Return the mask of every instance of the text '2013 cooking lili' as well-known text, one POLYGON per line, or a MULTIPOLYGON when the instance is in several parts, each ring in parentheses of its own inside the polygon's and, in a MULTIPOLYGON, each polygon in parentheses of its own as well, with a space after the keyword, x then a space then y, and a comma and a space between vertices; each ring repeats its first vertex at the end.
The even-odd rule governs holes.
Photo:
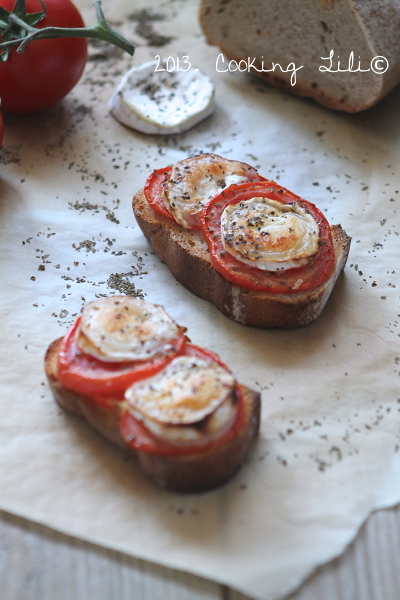
MULTIPOLYGON (((264 56, 260 58, 249 56, 245 59, 236 60, 228 58, 221 52, 217 57, 215 63, 215 68, 217 73, 237 72, 258 73, 271 73, 277 75, 281 73, 290 73, 290 85, 295 86, 297 82, 297 74, 304 66, 291 61, 285 64, 277 62, 264 60, 264 56)), ((321 56, 317 70, 322 73, 365 73, 372 72, 377 75, 383 75, 388 71, 390 64, 386 56, 375 56, 369 61, 363 61, 355 51, 350 51, 347 57, 341 56, 331 49, 328 56, 321 56)), ((155 72, 173 72, 178 71, 187 72, 193 67, 188 55, 180 57, 169 56, 161 59, 161 55, 155 55, 156 62, 155 72)))

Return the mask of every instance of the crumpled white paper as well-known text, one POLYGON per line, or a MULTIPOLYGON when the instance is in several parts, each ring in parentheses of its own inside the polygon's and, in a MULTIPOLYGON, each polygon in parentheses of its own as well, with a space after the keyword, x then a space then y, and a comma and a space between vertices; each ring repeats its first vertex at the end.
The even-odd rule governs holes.
MULTIPOLYGON (((371 510, 396 504, 400 498, 399 290, 398 275, 399 227, 399 90, 366 114, 348 115, 330 112, 308 101, 287 96, 244 75, 215 72, 216 48, 207 47, 197 25, 196 2, 142 3, 166 19, 151 22, 154 29, 174 38, 165 46, 154 48, 137 35, 129 0, 119 0, 112 8, 129 17, 120 28, 140 44, 133 60, 114 52, 95 49, 79 86, 62 104, 44 113, 25 117, 8 117, 0 180, 1 341, 2 391, 0 398, 0 508, 98 544, 225 583, 255 598, 277 600, 299 585, 316 566, 341 554, 371 510), (165 306, 170 315, 187 328, 193 342, 214 350, 229 364, 240 381, 262 392, 262 426, 247 465, 229 485, 208 494, 181 496, 162 491, 146 480, 134 462, 76 418, 61 411, 54 403, 44 379, 43 356, 50 341, 64 334, 85 301, 126 290, 165 306), (341 223, 353 240, 348 264, 319 320, 305 329, 266 331, 246 328, 225 318, 214 307, 183 290, 153 253, 134 222, 130 201, 152 170, 200 151, 214 152, 254 164, 262 173, 318 205, 332 223, 341 223), (107 102, 122 73, 131 66, 158 55, 186 56, 214 79, 217 91, 215 114, 187 134, 165 138, 136 134, 117 123, 107 112, 107 102)), ((93 19, 89 2, 84 1, 86 21, 93 19)))

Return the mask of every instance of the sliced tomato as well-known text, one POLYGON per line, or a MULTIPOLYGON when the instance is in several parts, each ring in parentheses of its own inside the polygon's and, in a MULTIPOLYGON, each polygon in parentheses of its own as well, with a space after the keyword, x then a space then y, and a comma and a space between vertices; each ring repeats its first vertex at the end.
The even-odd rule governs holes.
MULTIPOLYGON (((204 443, 190 444, 185 444, 180 446, 176 446, 165 440, 156 436, 146 428, 146 426, 126 409, 122 411, 120 426, 123 439, 131 449, 157 455, 170 456, 189 455, 195 453, 202 453, 207 451, 216 445, 228 442, 235 437, 243 422, 244 416, 244 406, 242 394, 237 383, 235 390, 237 401, 237 413, 235 421, 231 427, 215 438, 209 439, 204 443)), ((193 356, 197 356, 209 361, 214 361, 229 371, 225 364, 220 360, 218 356, 211 352, 187 343, 184 355, 193 356)))
MULTIPOLYGON (((144 188, 144 192, 149 205, 157 212, 175 221, 173 216, 164 205, 162 197, 163 185, 170 178, 172 171, 172 167, 170 166, 163 169, 154 170, 147 179, 144 188)), ((266 181, 264 177, 258 175, 258 181, 266 181)), ((200 225, 198 224, 192 227, 194 229, 200 229, 200 225)))
POLYGON ((208 246, 214 268, 229 281, 253 291, 276 293, 291 293, 313 289, 325 282, 330 276, 333 270, 335 258, 330 226, 326 218, 316 206, 271 181, 265 181, 260 183, 246 183, 235 186, 231 186, 212 198, 202 212, 201 221, 202 232, 208 246), (315 218, 320 228, 320 248, 318 253, 307 266, 289 269, 285 271, 273 272, 262 270, 243 263, 225 251, 222 240, 221 229, 221 216, 226 206, 249 200, 255 197, 265 197, 287 204, 298 203, 315 218))
POLYGON ((157 212, 173 220, 176 220, 174 218, 164 205, 162 198, 163 186, 164 182, 168 180, 172 171, 172 167, 170 166, 162 169, 154 170, 145 182, 144 193, 149 205, 157 212))
POLYGON ((162 369, 176 356, 184 352, 186 342, 186 338, 183 334, 172 341, 164 354, 148 361, 106 362, 93 357, 79 349, 76 343, 76 332, 79 326, 81 318, 79 317, 74 325, 66 335, 61 344, 58 360, 58 375, 60 383, 68 389, 78 393, 92 396, 95 402, 97 397, 111 397, 117 400, 123 398, 126 389, 136 381, 153 375, 162 369))

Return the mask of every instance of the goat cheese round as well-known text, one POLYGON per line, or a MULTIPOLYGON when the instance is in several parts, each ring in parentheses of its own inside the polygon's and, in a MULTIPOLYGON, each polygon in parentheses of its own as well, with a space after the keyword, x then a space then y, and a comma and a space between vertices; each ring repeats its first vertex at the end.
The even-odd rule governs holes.
POLYGON ((178 337, 181 333, 179 326, 170 318, 161 306, 154 305, 131 297, 121 297, 115 296, 88 303, 84 308, 81 318, 80 326, 78 330, 76 342, 80 350, 94 357, 107 362, 116 362, 137 360, 144 361, 164 353, 170 349, 170 343, 178 337))
POLYGON ((214 86, 212 80, 197 69, 179 70, 170 70, 167 61, 150 61, 132 69, 123 76, 110 101, 109 108, 112 115, 121 123, 141 132, 149 134, 174 134, 183 132, 197 124, 211 114, 214 109, 214 86))
POLYGON ((178 356, 157 375, 134 384, 126 391, 125 396, 130 410, 135 417, 143 421, 146 427, 156 435, 177 443, 203 439, 212 436, 231 425, 236 413, 235 394, 235 381, 232 375, 217 363, 191 356, 178 356))
POLYGON ((237 185, 258 178, 258 173, 254 168, 245 163, 224 158, 214 154, 206 154, 187 158, 178 162, 173 166, 170 178, 165 182, 163 190, 163 200, 166 207, 177 222, 185 228, 190 229, 198 225, 201 211, 207 202, 218 193, 233 184, 237 185))
POLYGON ((224 249, 237 259, 247 265, 268 271, 278 271, 305 266, 319 252, 320 235, 319 226, 313 216, 302 207, 299 203, 287 204, 263 197, 256 197, 249 200, 229 205, 224 209, 221 219, 221 233, 224 249))

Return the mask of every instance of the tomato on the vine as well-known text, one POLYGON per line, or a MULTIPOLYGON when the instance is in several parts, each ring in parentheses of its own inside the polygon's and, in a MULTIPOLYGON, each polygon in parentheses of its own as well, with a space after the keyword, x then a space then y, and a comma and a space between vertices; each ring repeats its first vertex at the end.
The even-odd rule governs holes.
MULTIPOLYGON (((19 54, 16 48, 11 49, 6 61, 0 61, 0 94, 2 110, 17 113, 25 113, 32 112, 50 107, 62 99, 78 82, 83 72, 87 58, 87 40, 83 38, 59 38, 55 39, 34 40, 19 54)), ((45 0, 46 15, 37 25, 38 29, 50 26, 63 27, 84 27, 83 20, 77 8, 68 0, 45 0)), ((26 0, 26 13, 35 13, 43 10, 39 0, 26 0)), ((10 12, 14 7, 16 0, 0 0, 0 6, 10 12)))

